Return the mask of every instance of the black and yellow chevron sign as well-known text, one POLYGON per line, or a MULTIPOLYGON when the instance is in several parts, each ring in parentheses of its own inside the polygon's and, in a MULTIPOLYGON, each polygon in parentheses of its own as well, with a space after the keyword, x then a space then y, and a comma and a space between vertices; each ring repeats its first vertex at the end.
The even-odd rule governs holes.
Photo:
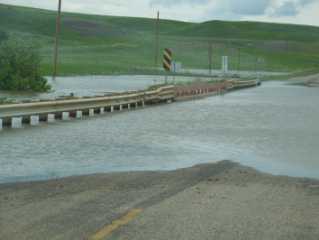
POLYGON ((164 51, 163 62, 163 68, 167 71, 171 71, 172 65, 172 51, 170 49, 166 48, 164 51))

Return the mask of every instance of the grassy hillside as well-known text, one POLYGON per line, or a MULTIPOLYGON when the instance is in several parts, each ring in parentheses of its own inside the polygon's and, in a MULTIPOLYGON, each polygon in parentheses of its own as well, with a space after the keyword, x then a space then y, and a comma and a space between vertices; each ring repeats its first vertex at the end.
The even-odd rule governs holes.
POLYGON ((310 42, 319 40, 319 29, 318 27, 287 24, 264 23, 258 22, 235 22, 215 21, 211 21, 198 24, 194 24, 185 29, 181 30, 180 34, 188 36, 193 35, 206 37, 219 38, 225 38, 259 40, 286 40, 293 41, 310 42))
MULTIPOLYGON (((220 68, 221 56, 226 55, 230 56, 231 68, 235 69, 250 70, 256 69, 278 71, 293 71, 313 69, 319 66, 319 27, 290 25, 249 22, 232 22, 214 21, 202 23, 190 23, 174 21, 160 20, 160 48, 170 47, 174 52, 174 59, 181 61, 186 68, 200 68, 204 69, 208 67, 208 45, 213 44, 213 62, 214 68, 220 68), (256 64, 257 57, 261 59, 260 63, 256 64)), ((150 70, 155 67, 155 35, 155 20, 151 19, 89 15, 68 13, 63 13, 59 70, 59 74, 97 74, 120 73, 150 70)), ((55 28, 55 12, 44 10, 4 5, 0 4, 0 31, 4 31, 11 36, 34 42, 39 48, 43 57, 42 71, 46 74, 50 74, 52 70, 53 48, 55 28)))

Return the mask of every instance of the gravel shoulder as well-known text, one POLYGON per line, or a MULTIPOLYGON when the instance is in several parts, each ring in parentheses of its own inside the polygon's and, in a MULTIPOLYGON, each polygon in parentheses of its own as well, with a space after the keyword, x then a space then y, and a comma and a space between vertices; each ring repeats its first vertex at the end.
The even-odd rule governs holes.
POLYGON ((87 239, 104 226, 110 224, 131 209, 136 208, 144 209, 133 221, 114 232, 108 239, 257 239, 319 239, 319 181, 315 180, 284 177, 278 177, 258 172, 250 168, 244 167, 230 161, 224 161, 219 163, 195 166, 190 168, 167 172, 139 172, 104 174, 66 178, 48 181, 0 185, 0 240, 47 239, 87 239))

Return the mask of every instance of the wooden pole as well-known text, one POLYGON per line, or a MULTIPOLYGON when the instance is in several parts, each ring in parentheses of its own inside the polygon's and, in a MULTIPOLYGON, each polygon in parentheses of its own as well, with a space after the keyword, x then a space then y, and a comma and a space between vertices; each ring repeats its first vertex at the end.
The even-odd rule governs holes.
POLYGON ((258 75, 258 57, 256 53, 255 66, 255 72, 257 78, 258 75))
POLYGON ((158 65, 159 51, 159 23, 160 17, 160 13, 158 10, 157 15, 155 30, 155 66, 157 69, 158 65))
POLYGON ((213 49, 212 44, 213 43, 209 42, 208 52, 208 56, 209 60, 208 58, 209 62, 209 74, 212 75, 212 53, 213 49))
POLYGON ((239 74, 241 63, 241 50, 242 49, 238 48, 238 63, 237 68, 239 74))
POLYGON ((61 14, 62 0, 59 0, 58 7, 58 11, 56 21, 56 28, 55 41, 54 58, 54 64, 53 75, 53 79, 55 79, 57 74, 58 57, 59 43, 60 28, 61 24, 61 14))

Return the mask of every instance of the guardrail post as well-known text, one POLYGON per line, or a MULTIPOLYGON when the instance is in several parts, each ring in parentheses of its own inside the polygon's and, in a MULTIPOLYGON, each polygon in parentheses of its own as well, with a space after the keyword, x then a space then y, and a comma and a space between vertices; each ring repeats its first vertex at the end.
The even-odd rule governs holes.
POLYGON ((94 109, 89 109, 89 116, 92 117, 94 116, 94 109))
POLYGON ((138 102, 135 103, 135 108, 138 108, 138 102))
POLYGON ((62 115, 62 119, 63 121, 67 121, 70 120, 70 113, 68 112, 63 112, 62 115))
POLYGON ((82 119, 83 115, 83 112, 81 111, 76 111, 76 119, 82 119))
POLYGON ((132 109, 131 108, 131 104, 128 104, 128 110, 132 109))
POLYGON ((47 117, 47 121, 48 123, 52 123, 55 122, 55 114, 48 114, 47 117))
POLYGON ((22 117, 13 117, 11 120, 11 126, 13 129, 22 128, 22 117))
POLYGON ((114 106, 111 106, 110 110, 112 114, 114 111, 114 106))
POLYGON ((142 107, 145 107, 145 103, 146 102, 142 101, 142 107))
POLYGON ((122 111, 123 110, 123 106, 121 104, 119 107, 119 111, 122 111))
POLYGON ((39 119, 40 121, 39 116, 40 115, 34 115, 30 116, 30 124, 31 126, 35 126, 39 125, 39 119))
POLYGON ((101 108, 100 109, 100 114, 104 114, 105 112, 105 108, 103 107, 101 108))

